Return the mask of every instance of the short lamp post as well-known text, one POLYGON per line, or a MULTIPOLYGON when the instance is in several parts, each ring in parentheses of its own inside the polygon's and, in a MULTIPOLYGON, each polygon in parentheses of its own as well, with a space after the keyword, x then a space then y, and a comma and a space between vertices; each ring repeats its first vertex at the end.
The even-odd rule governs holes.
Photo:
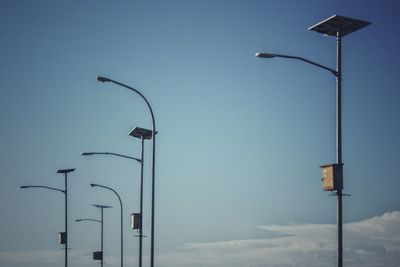
POLYGON ((36 185, 27 185, 21 186, 19 187, 23 189, 32 188, 40 188, 47 189, 55 191, 58 191, 63 193, 65 197, 65 212, 64 210, 65 217, 64 215, 65 221, 65 231, 59 233, 59 243, 64 245, 65 246, 64 251, 65 251, 64 262, 65 267, 69 266, 68 265, 68 208, 67 210, 68 204, 68 190, 67 183, 68 173, 75 171, 75 169, 61 169, 56 172, 59 174, 64 174, 65 185, 64 190, 56 188, 46 186, 36 185))
POLYGON ((309 30, 315 31, 326 36, 336 36, 336 70, 301 57, 269 53, 262 52, 256 53, 256 57, 263 58, 285 58, 299 60, 331 72, 336 78, 336 163, 322 166, 324 178, 324 189, 325 191, 328 187, 330 191, 336 190, 337 200, 337 267, 343 267, 342 224, 342 192, 343 188, 342 159, 342 126, 341 103, 342 66, 341 61, 342 41, 342 37, 354 32, 370 24, 370 22, 360 20, 337 15, 334 15, 310 27, 309 30), (335 180, 335 182, 328 186, 328 176, 335 180), (332 174, 330 177, 327 173, 332 174))
POLYGON ((120 254, 121 267, 123 267, 123 206, 122 201, 118 193, 113 189, 109 187, 98 184, 91 183, 91 187, 98 187, 110 190, 111 191, 116 195, 119 201, 120 205, 120 250, 121 256, 120 254))
MULTIPOLYGON (((103 251, 101 250, 102 251, 97 251, 93 252, 93 260, 101 260, 102 262, 103 255, 103 251)), ((100 220, 88 218, 80 218, 82 219, 78 219, 74 220, 77 222, 88 221, 98 222, 102 224, 103 224, 103 220, 100 220)), ((101 226, 101 240, 103 240, 103 227, 101 226)))
POLYGON ((78 219, 74 220, 77 222, 86 221, 91 221, 100 222, 101 224, 101 251, 97 251, 93 253, 93 259, 96 260, 100 260, 101 266, 102 267, 103 267, 104 254, 103 239, 103 229, 104 221, 103 210, 106 208, 112 208, 112 206, 93 204, 91 204, 95 207, 100 209, 101 211, 101 220, 91 219, 78 219))

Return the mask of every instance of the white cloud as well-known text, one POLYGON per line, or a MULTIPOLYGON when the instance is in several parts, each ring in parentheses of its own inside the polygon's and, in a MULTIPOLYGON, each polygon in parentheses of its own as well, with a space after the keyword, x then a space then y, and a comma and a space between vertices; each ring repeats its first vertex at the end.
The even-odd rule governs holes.
POLYGON ((25 263, 36 262, 38 261, 42 263, 56 263, 58 258, 62 257, 62 252, 54 251, 42 250, 38 250, 36 251, 23 251, 25 252, 17 251, 6 251, 0 252, 0 256, 1 260, 0 262, 5 263, 25 263))
MULTIPOLYGON (((49 266, 63 266, 64 260, 64 252, 63 248, 58 250, 45 250, 23 251, 0 251, 0 266, 14 267, 25 266, 42 266, 40 267, 49 266)), ((69 250, 68 255, 68 262, 70 266, 82 267, 85 266, 95 266, 96 262, 92 258, 92 251, 69 250)), ((120 256, 119 253, 116 255, 107 254, 104 259, 104 263, 107 266, 120 266, 120 256)), ((124 264, 131 266, 136 266, 138 260, 136 256, 124 255, 124 264)))
MULTIPOLYGON (((336 226, 325 224, 291 224, 289 225, 271 225, 259 227, 265 231, 273 232, 276 237, 263 239, 222 241, 207 243, 195 243, 187 244, 168 253, 156 254, 156 265, 162 267, 276 267, 336 267, 336 226)), ((346 267, 400 267, 400 211, 397 211, 357 222, 349 223, 344 225, 344 262, 346 267)), ((41 251, 0 252, 0 266, 18 267, 27 266, 54 266, 63 261, 63 250, 41 251)), ((69 253, 71 266, 93 266, 93 261, 91 257, 91 252, 75 251, 69 253)), ((119 255, 109 255, 106 260, 109 266, 119 266, 119 255)), ((137 262, 137 257, 125 255, 125 265, 135 266, 137 262)))
MULTIPOLYGON (((62 264, 64 260, 64 250, 45 250, 23 251, 4 251, 0 252, 0 266, 35 266, 35 264, 45 266, 49 266, 60 265, 60 261, 62 264)), ((92 264, 91 255, 90 253, 81 251, 69 251, 69 262, 72 264, 76 263, 83 264, 92 264)))
MULTIPOLYGON (((293 224, 289 225, 273 225, 259 227, 265 230, 282 235, 274 238, 250 240, 239 240, 188 244, 174 251, 157 257, 160 266, 211 267, 215 266, 222 267, 266 267, 279 266, 283 267, 296 266, 312 266, 331 267, 336 266, 336 226, 325 224, 293 224)), ((344 260, 345 266, 358 267, 400 267, 400 212, 396 211, 369 219, 344 225, 344 260)))

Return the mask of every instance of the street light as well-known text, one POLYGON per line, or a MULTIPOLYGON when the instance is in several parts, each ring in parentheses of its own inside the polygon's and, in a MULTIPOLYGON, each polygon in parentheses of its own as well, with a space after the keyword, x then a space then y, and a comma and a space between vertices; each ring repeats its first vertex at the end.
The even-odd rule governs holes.
POLYGON ((103 214, 103 210, 106 208, 112 208, 112 206, 103 205, 93 204, 92 204, 93 206, 101 209, 101 267, 103 267, 104 252, 103 245, 103 227, 104 223, 103 214))
MULTIPOLYGON (((93 260, 102 260, 103 254, 103 252, 101 251, 96 251, 94 252, 93 253, 93 260)), ((88 218, 84 218, 80 219, 77 219, 74 221, 78 222, 85 221, 89 221, 98 222, 102 224, 104 222, 101 220, 94 219, 88 218)), ((102 229, 101 227, 101 235, 103 234, 102 229)), ((102 241, 102 236, 101 239, 102 241)))
MULTIPOLYGON (((153 132, 150 130, 138 127, 136 127, 128 134, 131 136, 135 138, 137 138, 141 140, 141 165, 140 186, 140 217, 139 222, 140 220, 139 227, 139 267, 142 267, 142 253, 143 231, 143 176, 144 154, 144 140, 150 140, 153 136, 153 132)), ((157 134, 157 132, 154 133, 157 134)))
POLYGON ((59 174, 64 174, 65 185, 64 190, 56 188, 46 186, 36 185, 31 185, 33 186, 28 185, 20 186, 21 189, 34 188, 42 188, 60 192, 64 193, 65 199, 65 232, 63 233, 59 233, 60 244, 64 244, 65 246, 65 258, 64 263, 65 261, 65 267, 69 266, 68 265, 68 211, 67 206, 68 200, 67 195, 68 197, 67 183, 67 179, 68 173, 75 171, 75 169, 61 169, 56 172, 59 174))
POLYGON ((83 219, 78 219, 74 220, 77 222, 86 221, 91 221, 100 222, 101 224, 101 220, 94 219, 88 218, 81 218, 83 219))
MULTIPOLYGON (((97 251, 93 252, 93 260, 102 260, 103 256, 103 251, 101 250, 102 251, 97 251)), ((80 219, 77 219, 74 221, 78 222, 85 221, 89 221, 98 222, 102 224, 104 222, 101 220, 94 219, 88 218, 84 218, 80 219)), ((102 226, 101 229, 101 240, 103 239, 102 237, 103 233, 102 230, 102 226)))
POLYGON ((302 61, 310 64, 324 69, 329 71, 336 76, 338 75, 337 71, 328 67, 325 66, 317 63, 313 61, 300 57, 296 56, 292 56, 279 54, 275 54, 262 52, 259 52, 255 54, 256 57, 261 58, 273 58, 277 57, 282 58, 294 59, 302 61))
POLYGON ((88 218, 78 219, 74 220, 77 222, 86 221, 91 221, 100 222, 101 224, 101 252, 97 251, 93 253, 93 259, 96 260, 101 260, 101 267, 103 267, 103 260, 104 256, 103 243, 103 226, 104 222, 103 215, 103 209, 108 208, 112 208, 112 206, 93 204, 91 205, 95 207, 101 209, 101 220, 99 220, 88 218))
POLYGON ((109 187, 97 184, 93 184, 92 182, 91 187, 99 187, 107 189, 112 191, 117 196, 120 203, 120 240, 121 258, 121 267, 123 267, 123 207, 121 199, 118 193, 113 189, 109 187))
POLYGON ((110 155, 126 158, 138 161, 139 162, 141 162, 141 159, 140 159, 133 157, 120 154, 111 152, 83 152, 80 154, 84 156, 99 155, 110 155))
POLYGON ((360 20, 337 15, 334 15, 310 27, 309 30, 315 31, 326 36, 336 36, 336 41, 337 45, 336 52, 336 70, 300 57, 260 52, 262 53, 256 53, 256 57, 263 58, 270 58, 279 57, 299 60, 321 68, 330 71, 336 78, 336 164, 326 165, 320 166, 323 168, 335 168, 337 173, 336 177, 338 177, 337 186, 332 190, 336 190, 337 200, 337 266, 342 267, 343 265, 342 214, 342 192, 343 188, 342 159, 342 140, 341 99, 341 83, 342 79, 341 56, 341 47, 342 37, 369 25, 370 22, 360 20))
POLYGON ((130 159, 135 160, 141 163, 140 187, 140 213, 135 215, 140 217, 139 222, 139 227, 134 229, 139 229, 139 267, 142 267, 142 250, 143 228, 142 220, 143 216, 143 175, 144 153, 144 140, 150 140, 152 137, 152 131, 150 130, 138 127, 135 127, 129 134, 130 136, 141 139, 141 157, 140 159, 120 154, 111 152, 83 152, 80 154, 85 156, 94 155, 109 155, 121 157, 130 159))
POLYGON ((154 235, 155 213, 155 155, 156 139, 155 135, 156 133, 156 128, 154 114, 150 104, 141 92, 134 88, 116 81, 105 77, 98 76, 97 79, 100 82, 111 82, 118 85, 128 89, 139 95, 146 103, 149 109, 152 121, 152 201, 151 208, 152 206, 151 213, 151 241, 150 262, 150 267, 154 267, 154 235))

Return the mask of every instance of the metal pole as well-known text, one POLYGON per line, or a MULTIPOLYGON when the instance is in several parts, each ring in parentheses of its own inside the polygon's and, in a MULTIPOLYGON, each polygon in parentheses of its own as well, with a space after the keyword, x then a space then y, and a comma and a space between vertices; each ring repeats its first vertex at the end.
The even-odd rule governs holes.
POLYGON ((154 237, 155 215, 155 174, 156 142, 156 130, 155 119, 153 111, 149 102, 141 92, 134 88, 116 81, 108 78, 102 77, 97 77, 97 80, 103 82, 111 82, 131 90, 140 96, 146 103, 149 109, 152 121, 152 189, 151 222, 151 240, 150 263, 150 267, 154 267, 154 237))
POLYGON ((103 267, 104 252, 103 249, 103 207, 101 207, 101 255, 102 253, 101 257, 102 255, 101 260, 101 267, 103 267))
POLYGON ((120 204, 120 236, 121 234, 120 239, 121 245, 120 243, 121 251, 121 267, 123 267, 123 209, 122 202, 118 194, 117 194, 120 204))
POLYGON ((150 267, 154 267, 154 236, 155 216, 155 152, 156 140, 155 142, 156 137, 155 130, 156 132, 154 116, 151 110, 152 118, 152 168, 152 196, 151 225, 151 250, 150 267))
POLYGON ((68 216, 67 207, 68 209, 67 200, 67 173, 64 173, 65 181, 65 188, 64 192, 65 196, 65 233, 66 237, 65 244, 65 267, 69 266, 68 265, 68 216))
MULTIPOLYGON (((337 64, 336 89, 336 151, 336 159, 338 164, 342 164, 342 129, 341 98, 341 83, 342 79, 341 60, 341 47, 342 37, 339 30, 337 33, 337 64)), ((343 179, 342 184, 337 191, 337 239, 337 267, 343 267, 343 254, 342 223, 342 191, 343 179)))
POLYGON ((140 185, 140 217, 141 219, 139 231, 139 267, 142 267, 142 252, 143 232, 143 176, 144 156, 144 138, 142 135, 141 140, 141 166, 140 185))

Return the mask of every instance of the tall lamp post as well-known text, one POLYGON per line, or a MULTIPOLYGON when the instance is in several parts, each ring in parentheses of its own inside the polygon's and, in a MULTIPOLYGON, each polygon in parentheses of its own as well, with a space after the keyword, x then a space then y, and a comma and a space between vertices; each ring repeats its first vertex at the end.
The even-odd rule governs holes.
POLYGON ((65 257, 64 261, 65 263, 65 267, 69 266, 68 265, 68 210, 67 208, 68 198, 67 181, 68 173, 75 171, 75 169, 61 169, 57 171, 57 173, 62 174, 64 174, 65 185, 64 190, 56 188, 46 186, 36 185, 33 186, 27 185, 19 187, 23 189, 30 188, 42 188, 57 191, 64 193, 65 199, 65 227, 65 231, 64 233, 60 233, 60 243, 65 245, 65 257))
POLYGON ((343 188, 342 153, 342 125, 341 102, 341 85, 342 81, 341 50, 342 37, 354 32, 370 24, 369 22, 342 16, 334 15, 310 27, 309 29, 328 36, 336 36, 336 70, 300 57, 260 52, 262 53, 256 53, 256 57, 263 58, 273 58, 278 57, 299 60, 324 69, 332 73, 336 78, 336 164, 320 166, 323 167, 334 167, 337 173, 336 178, 332 177, 333 180, 336 179, 336 181, 331 181, 333 186, 327 189, 331 191, 336 190, 337 200, 337 267, 343 267, 343 261, 342 218, 342 192, 343 188))
POLYGON ((128 134, 131 136, 135 138, 139 138, 141 141, 141 171, 140 180, 141 178, 140 185, 140 214, 139 235, 139 267, 142 267, 142 253, 143 231, 143 175, 144 153, 144 141, 146 140, 150 140, 153 136, 152 131, 144 128, 136 127, 128 134))
POLYGON ((117 197, 120 203, 120 237, 121 261, 121 267, 123 267, 123 205, 120 197, 118 193, 113 189, 109 187, 98 184, 91 183, 91 187, 99 187, 107 189, 113 192, 117 197))
POLYGON ((100 82, 110 82, 130 90, 137 94, 144 100, 148 107, 151 115, 152 123, 152 193, 151 216, 151 241, 150 262, 150 267, 154 267, 154 235, 155 213, 155 159, 156 137, 156 128, 154 114, 150 104, 142 93, 136 89, 132 87, 111 79, 99 76, 97 79, 100 82))

